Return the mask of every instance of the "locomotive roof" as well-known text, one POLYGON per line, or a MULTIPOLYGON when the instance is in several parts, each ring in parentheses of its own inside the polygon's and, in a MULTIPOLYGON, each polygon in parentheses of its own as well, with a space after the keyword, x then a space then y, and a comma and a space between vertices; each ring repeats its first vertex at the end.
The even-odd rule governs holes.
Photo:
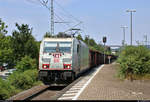
POLYGON ((71 41, 75 38, 44 38, 43 41, 71 41))

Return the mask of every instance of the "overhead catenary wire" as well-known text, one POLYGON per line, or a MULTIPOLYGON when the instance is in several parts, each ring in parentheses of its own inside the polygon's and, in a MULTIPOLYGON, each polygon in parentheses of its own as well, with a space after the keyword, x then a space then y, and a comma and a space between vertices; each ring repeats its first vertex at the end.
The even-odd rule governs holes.
MULTIPOLYGON (((77 26, 81 24, 82 22, 72 15, 67 12, 58 2, 55 1, 57 0, 53 1, 56 3, 54 4, 57 4, 61 9, 62 10, 67 13, 70 17, 78 22, 79 22, 79 23, 73 26, 72 27, 72 28, 77 26)), ((64 32, 64 33, 68 31, 70 31, 71 28, 65 31, 64 32)), ((71 26, 69 24, 66 25, 71 26)), ((61 18, 60 16, 59 18, 61 18)), ((58 16, 58 15, 57 14, 57 16, 58 16)))
MULTIPOLYGON (((64 25, 61 27, 64 27, 65 24, 68 28, 69 29, 63 32, 66 32, 75 27, 78 26, 83 23, 84 22, 82 22, 72 15, 67 11, 55 0, 52 1, 58 6, 56 7, 62 8, 60 10, 65 12, 63 13, 65 17, 70 18, 73 20, 74 20, 78 23, 75 25, 71 25, 70 22, 65 22, 64 17, 59 16, 56 12, 54 12, 54 23, 61 23, 59 24, 64 25), (57 19, 59 19, 60 22, 55 21, 57 19)), ((32 1, 34 0, 26 0, 33 3, 37 3, 35 1, 37 1, 43 6, 49 10, 50 11, 51 11, 51 7, 48 6, 48 4, 49 0, 38 0, 32 1)))
POLYGON ((54 23, 58 23, 62 25, 64 25, 60 27, 64 27, 65 24, 66 27, 70 27, 71 26, 67 23, 69 22, 66 22, 55 13, 55 18, 59 19, 60 20, 64 22, 56 22, 54 23))
POLYGON ((67 11, 55 0, 56 1, 54 1, 56 5, 58 5, 61 9, 62 10, 65 12, 71 17, 75 20, 79 22, 81 22, 81 21, 77 19, 77 18, 72 15, 67 11))
POLYGON ((57 5, 55 5, 55 9, 56 11, 61 17, 62 18, 66 21, 68 21, 73 24, 77 23, 78 21, 69 16, 68 13, 65 12, 61 9, 63 8, 61 8, 57 5))
POLYGON ((65 32, 72 30, 71 29, 81 24, 83 22, 79 22, 79 23, 73 26, 69 29, 63 32, 65 32))
MULTIPOLYGON (((61 21, 64 21, 60 24, 65 24, 65 25, 70 26, 67 22, 66 24, 65 22, 63 19, 54 12, 55 17, 59 18, 61 21), (64 22, 64 23, 63 23, 63 22, 64 22)), ((37 0, 50 11, 51 11, 51 8, 47 6, 47 1, 46 3, 41 1, 42 0, 37 0)), ((54 0, 54 1, 55 1, 56 0, 54 0)), ((54 22, 55 24, 55 21, 54 22)))
MULTIPOLYGON (((69 24, 66 25, 70 26, 69 28, 70 28, 70 29, 67 30, 63 32, 69 31, 68 30, 70 30, 71 28, 70 28, 72 26, 72 27, 75 27, 81 24, 81 21, 79 20, 64 9, 56 0, 54 1, 57 6, 58 7, 60 8, 60 11, 64 11, 63 15, 66 17, 70 19, 71 18, 72 20, 74 20, 73 22, 71 21, 73 23, 74 22, 74 23, 78 23, 76 25, 69 25, 69 24), (69 15, 67 16, 67 15, 69 15), (66 14, 65 13, 66 13, 66 14), (75 22, 74 21, 75 21, 75 22)), ((56 7, 56 6, 55 6, 56 7)), ((62 12, 61 13, 62 13, 62 12)))
POLYGON ((75 17, 72 15, 67 11, 55 0, 56 1, 54 1, 57 6, 59 6, 59 8, 65 12, 68 16, 68 18, 72 18, 73 19, 77 22, 79 22, 75 25, 74 25, 70 28, 65 31, 64 32, 64 33, 69 31, 73 28, 82 24, 83 22, 79 20, 75 17))
MULTIPOLYGON (((70 22, 65 22, 65 20, 64 20, 59 16, 55 13, 55 16, 62 21, 62 24, 64 24, 68 26, 69 28, 70 26, 68 23, 70 22)), ((56 22, 55 21, 55 23, 56 23, 56 22)), ((60 23, 61 23, 61 22, 60 21, 60 23)))

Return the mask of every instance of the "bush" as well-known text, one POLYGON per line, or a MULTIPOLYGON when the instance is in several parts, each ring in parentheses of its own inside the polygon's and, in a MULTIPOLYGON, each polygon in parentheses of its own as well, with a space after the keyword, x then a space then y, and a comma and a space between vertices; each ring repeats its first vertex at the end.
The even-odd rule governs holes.
POLYGON ((129 46, 125 47, 122 51, 118 60, 119 64, 120 62, 121 69, 119 71, 119 75, 125 78, 128 74, 133 74, 138 75, 149 74, 150 72, 150 50, 143 46, 137 46, 139 47, 132 46, 129 46))
POLYGON ((8 90, 6 90, 5 86, 6 88, 6 86, 5 82, 0 78, 0 100, 5 99, 9 97, 9 93, 8 90))
POLYGON ((8 98, 14 94, 15 94, 16 90, 15 92, 15 87, 11 86, 11 85, 8 81, 2 80, 0 77, 0 100, 3 100, 8 98))
POLYGON ((15 67, 17 68, 18 72, 19 71, 23 72, 30 69, 36 69, 37 68, 37 64, 35 59, 30 58, 29 56, 26 56, 22 58, 20 62, 19 61, 15 67))
POLYGON ((10 81, 11 85, 15 86, 17 89, 22 89, 23 90, 31 88, 34 84, 36 81, 37 83, 37 77, 38 75, 37 70, 27 70, 27 71, 20 73, 21 72, 16 72, 9 77, 8 80, 10 81))
MULTIPOLYGON (((7 80, 9 80, 6 82, 9 82, 9 85, 14 87, 3 89, 2 93, 1 91, 2 95, 1 96, 6 99, 7 98, 13 95, 14 95, 19 92, 30 88, 34 86, 35 85, 37 85, 41 83, 38 80, 38 72, 36 68, 37 68, 36 60, 35 59, 31 59, 29 56, 25 56, 21 61, 17 63, 16 67, 17 69, 14 73, 9 76, 7 80), (15 91, 13 90, 13 92, 10 92, 9 89, 16 89, 15 90, 15 91)), ((5 82, 4 85, 7 85, 5 82)))

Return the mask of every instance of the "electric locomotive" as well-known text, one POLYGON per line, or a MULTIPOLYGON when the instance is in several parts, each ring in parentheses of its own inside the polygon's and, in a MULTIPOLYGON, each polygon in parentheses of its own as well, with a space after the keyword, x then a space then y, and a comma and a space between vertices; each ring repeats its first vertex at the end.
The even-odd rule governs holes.
POLYGON ((80 41, 75 38, 44 38, 41 43, 40 45, 39 64, 39 78, 44 84, 53 85, 65 85, 72 81, 81 73, 89 68, 89 50, 88 46, 81 41, 80 41))

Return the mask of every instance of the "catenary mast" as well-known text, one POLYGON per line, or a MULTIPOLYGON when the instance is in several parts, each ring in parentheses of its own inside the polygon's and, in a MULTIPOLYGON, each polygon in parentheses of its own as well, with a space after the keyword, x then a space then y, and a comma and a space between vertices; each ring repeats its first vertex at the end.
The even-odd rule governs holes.
POLYGON ((54 8, 53 4, 54 0, 51 0, 51 34, 54 35, 54 8))

